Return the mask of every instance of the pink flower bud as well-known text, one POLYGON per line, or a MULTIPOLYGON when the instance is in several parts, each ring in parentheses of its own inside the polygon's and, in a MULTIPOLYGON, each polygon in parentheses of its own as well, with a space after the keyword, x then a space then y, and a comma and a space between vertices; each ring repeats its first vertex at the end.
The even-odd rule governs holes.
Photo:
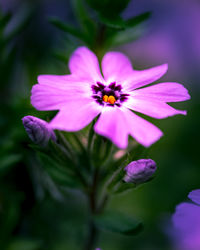
POLYGON ((30 138, 34 143, 44 147, 47 146, 49 139, 51 139, 54 141, 56 141, 56 136, 52 129, 49 126, 47 122, 45 122, 45 121, 33 116, 26 116, 22 118, 22 121, 25 129, 27 133, 30 138))
POLYGON ((145 182, 148 181, 155 172, 157 168, 156 165, 156 164, 153 160, 149 159, 139 159, 141 160, 134 161, 129 164, 125 167, 126 174, 124 178, 124 181, 130 183, 140 184, 145 182))

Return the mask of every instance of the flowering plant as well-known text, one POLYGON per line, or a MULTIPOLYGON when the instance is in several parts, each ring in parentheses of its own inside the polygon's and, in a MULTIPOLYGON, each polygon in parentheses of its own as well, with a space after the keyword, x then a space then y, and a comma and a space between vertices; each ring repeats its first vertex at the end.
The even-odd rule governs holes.
MULTIPOLYGON (((39 75, 37 84, 33 86, 31 100, 32 105, 39 110, 45 111, 50 110, 59 110, 56 116, 48 123, 29 116, 22 119, 27 132, 33 141, 43 146, 47 145, 47 141, 52 139, 48 152, 53 161, 57 160, 68 171, 66 176, 62 175, 65 185, 81 189, 88 199, 90 211, 89 222, 90 233, 86 242, 85 249, 92 249, 99 228, 108 229, 112 231, 127 234, 134 234, 141 229, 141 223, 114 212, 104 211, 107 202, 112 195, 120 193, 150 180, 156 169, 156 163, 150 159, 142 159, 130 162, 140 155, 135 155, 127 163, 126 151, 118 158, 119 149, 126 149, 128 145, 128 136, 130 135, 143 146, 148 147, 162 136, 162 132, 155 126, 133 112, 134 111, 159 119, 178 114, 186 115, 186 111, 181 111, 171 107, 166 103, 188 100, 190 97, 186 89, 180 83, 167 82, 144 87, 157 80, 166 72, 167 68, 166 64, 142 71, 134 70, 129 59, 123 54, 119 52, 109 52, 103 57, 102 64, 103 77, 98 63, 98 59, 92 51, 85 47, 79 47, 72 55, 69 62, 70 75, 39 75), (53 130, 72 132, 78 131, 89 125, 89 133, 87 129, 83 137, 72 135, 80 147, 80 152, 74 146, 68 135, 61 132, 57 133, 57 140, 53 130), (57 154, 63 155, 62 161, 57 154), (97 118, 97 122, 91 122, 97 118)), ((129 150, 135 154, 138 144, 132 141, 129 150)))
MULTIPOLYGON (((1 129, 0 142, 0 249, 5 250, 77 250, 166 249, 167 242, 158 228, 160 220, 181 198, 180 196, 199 183, 198 131, 199 103, 198 82, 200 46, 198 33, 199 13, 199 4, 194 1, 188 1, 182 4, 177 1, 149 1, 111 0, 33 1, 20 0, 0 1, 0 68, 1 82, 0 86, 1 104, 0 125, 1 129), (190 99, 186 86, 194 94, 189 106, 182 102, 190 99), (137 15, 143 8, 148 11, 137 15), (58 17, 47 17, 53 13, 58 17), (140 232, 139 238, 134 236, 140 232), (176 117, 165 119, 170 116, 176 117)), ((175 249, 183 250, 200 249, 199 238, 199 190, 193 190, 189 196, 189 200, 178 205, 172 219, 173 228, 167 228, 173 237, 175 249)))

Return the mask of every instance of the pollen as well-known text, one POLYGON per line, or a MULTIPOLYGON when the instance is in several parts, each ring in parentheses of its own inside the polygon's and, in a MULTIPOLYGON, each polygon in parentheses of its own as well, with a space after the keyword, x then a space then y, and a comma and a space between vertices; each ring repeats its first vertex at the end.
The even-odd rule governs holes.
POLYGON ((115 97, 111 95, 108 97, 108 101, 110 104, 114 104, 116 101, 115 97))
POLYGON ((103 97, 103 101, 106 102, 108 102, 108 95, 104 95, 103 97))
POLYGON ((111 95, 110 96, 104 95, 103 97, 103 101, 106 102, 111 103, 109 104, 114 104, 116 101, 115 97, 111 95))

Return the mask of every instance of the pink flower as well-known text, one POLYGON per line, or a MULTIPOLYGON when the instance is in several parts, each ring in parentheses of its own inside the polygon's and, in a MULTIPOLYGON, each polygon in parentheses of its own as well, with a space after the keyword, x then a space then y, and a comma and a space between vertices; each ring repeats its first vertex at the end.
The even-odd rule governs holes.
POLYGON ((174 226, 173 231, 175 243, 177 246, 176 250, 177 249, 184 250, 199 250, 200 248, 200 188, 189 193, 188 198, 194 203, 184 202, 182 203, 177 206, 172 218, 173 226, 174 226))
POLYGON ((172 82, 162 83, 147 87, 141 88, 161 78, 167 71, 167 64, 140 71, 133 69, 130 60, 123 54, 119 52, 109 52, 104 55, 102 62, 102 76, 97 58, 94 53, 85 47, 79 47, 72 55, 69 62, 70 75, 40 75, 38 78, 38 84, 33 86, 31 100, 33 106, 39 110, 59 110, 59 112, 50 123, 50 128, 67 131, 76 131, 80 130, 89 124, 96 116, 100 115, 94 127, 95 132, 110 139, 115 144, 120 148, 126 148, 128 144, 128 136, 130 135, 135 138, 138 142, 147 147, 154 143, 162 136, 162 132, 154 125, 140 117, 131 110, 159 119, 178 114, 186 115, 186 111, 181 111, 173 108, 166 103, 169 102, 187 101, 190 97, 187 91, 181 84, 172 82))

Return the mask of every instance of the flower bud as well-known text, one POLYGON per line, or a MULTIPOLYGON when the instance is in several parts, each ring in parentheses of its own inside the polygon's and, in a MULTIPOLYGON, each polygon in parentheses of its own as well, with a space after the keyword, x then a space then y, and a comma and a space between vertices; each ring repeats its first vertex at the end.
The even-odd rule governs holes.
POLYGON ((52 129, 50 128, 48 123, 45 121, 33 116, 26 116, 22 118, 22 120, 23 124, 26 131, 31 140, 36 144, 37 144, 43 147, 47 146, 49 139, 51 139, 54 141, 56 141, 56 136, 52 129))
POLYGON ((139 159, 141 160, 134 161, 128 164, 125 168, 126 173, 124 179, 125 182, 130 183, 140 184, 145 182, 149 180, 151 176, 155 173, 156 169, 157 169, 156 164, 153 160, 149 159, 139 159))

